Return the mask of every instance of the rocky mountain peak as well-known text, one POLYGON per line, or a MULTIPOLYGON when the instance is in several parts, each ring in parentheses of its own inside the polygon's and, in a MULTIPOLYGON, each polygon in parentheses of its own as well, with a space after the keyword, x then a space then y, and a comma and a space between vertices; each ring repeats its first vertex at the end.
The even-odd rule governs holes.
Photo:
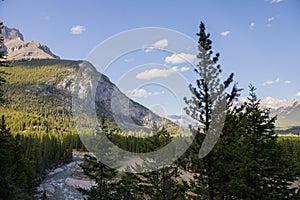
MULTIPOLYGON (((277 116, 276 125, 278 127, 299 126, 300 124, 300 101, 295 99, 286 99, 288 98, 283 99, 279 99, 271 97, 265 97, 267 98, 261 100, 260 103, 260 107, 263 109, 269 109, 270 111, 271 116, 277 116)), ((244 103, 248 101, 247 97, 240 97, 235 103, 234 101, 234 106, 239 106, 244 103)))
POLYGON ((268 108, 275 109, 291 107, 293 104, 297 102, 297 100, 293 99, 278 99, 271 97, 267 97, 261 101, 261 106, 264 108, 268 108))
POLYGON ((24 38, 22 34, 18 29, 5 26, 3 31, 2 33, 4 37, 4 44, 2 48, 6 55, 8 60, 20 60, 24 59, 28 60, 33 59, 59 59, 59 57, 52 53, 50 49, 44 44, 30 40, 31 41, 24 41, 24 38))
POLYGON ((3 30, 3 33, 4 39, 9 40, 18 39, 24 41, 24 37, 23 36, 19 30, 15 28, 8 28, 6 25, 3 30))

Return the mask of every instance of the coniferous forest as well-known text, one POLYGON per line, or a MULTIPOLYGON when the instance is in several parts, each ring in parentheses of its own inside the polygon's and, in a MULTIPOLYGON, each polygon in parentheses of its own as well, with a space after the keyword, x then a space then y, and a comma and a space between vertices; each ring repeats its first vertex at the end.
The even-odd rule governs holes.
MULTIPOLYGON (((222 200, 233 199, 268 199, 272 200, 281 199, 300 199, 299 186, 291 183, 299 183, 300 175, 300 136, 290 137, 278 136, 275 132, 275 125, 276 117, 271 117, 269 110, 260 108, 260 100, 256 93, 256 87, 250 84, 248 90, 248 101, 238 107, 234 107, 233 102, 238 98, 241 91, 234 79, 234 74, 230 74, 223 82, 218 78, 222 73, 222 69, 218 62, 220 58, 220 53, 214 53, 210 35, 206 30, 205 25, 201 22, 197 35, 198 39, 198 64, 195 69, 198 79, 192 80, 189 88, 193 98, 185 98, 187 114, 204 125, 197 127, 190 127, 194 139, 188 150, 177 160, 171 165, 166 165, 151 172, 139 173, 130 173, 120 172, 105 165, 90 155, 85 156, 81 165, 85 175, 97 183, 89 190, 79 190, 89 199, 121 199, 125 200, 142 199, 167 200, 196 199, 222 200), (215 146, 205 157, 199 158, 199 149, 210 129, 214 109, 218 106, 219 100, 218 96, 222 93, 226 103, 224 127, 215 146)), ((37 187, 45 175, 46 171, 72 159, 72 150, 87 151, 76 132, 71 110, 71 94, 62 87, 58 87, 67 77, 75 75, 79 61, 56 60, 24 60, 8 62, 5 58, 4 52, 0 52, 0 98, 1 102, 0 113, 0 199, 46 199, 46 195, 37 195, 37 187)), ((153 124, 153 136, 145 138, 136 137, 122 131, 107 113, 98 109, 100 127, 106 134, 111 141, 119 147, 130 152, 141 153, 154 151, 168 144, 175 136, 171 128, 153 124)), ((147 164, 155 168, 155 161, 147 164)), ((136 165, 135 168, 144 168, 144 165, 136 165)))

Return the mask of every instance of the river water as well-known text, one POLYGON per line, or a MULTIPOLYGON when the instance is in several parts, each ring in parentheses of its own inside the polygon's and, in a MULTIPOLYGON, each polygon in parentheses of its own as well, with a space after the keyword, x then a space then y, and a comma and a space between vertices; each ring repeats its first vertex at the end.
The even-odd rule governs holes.
POLYGON ((83 200, 84 196, 76 189, 70 186, 68 186, 64 183, 67 177, 68 178, 79 166, 77 165, 82 162, 82 158, 73 157, 72 162, 68 164, 63 165, 56 169, 59 172, 53 172, 48 174, 42 182, 42 187, 46 188, 47 186, 48 190, 48 191, 46 189, 48 195, 48 199, 51 200, 83 200), (52 192, 50 192, 49 193, 49 189, 50 187, 50 191, 52 190, 52 192), (54 190, 54 194, 53 192, 53 187, 55 191, 54 190))

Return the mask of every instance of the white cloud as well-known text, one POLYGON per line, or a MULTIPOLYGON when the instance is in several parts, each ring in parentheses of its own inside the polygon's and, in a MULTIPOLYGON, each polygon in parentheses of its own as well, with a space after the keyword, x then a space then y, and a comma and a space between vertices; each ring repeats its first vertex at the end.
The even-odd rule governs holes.
POLYGON ((274 18, 276 17, 270 17, 266 20, 268 20, 268 22, 270 22, 276 19, 274 18))
POLYGON ((279 3, 285 1, 283 0, 271 0, 271 3, 279 3))
POLYGON ((271 27, 271 22, 275 20, 275 17, 270 17, 266 20, 269 22, 265 25, 268 27, 271 27))
POLYGON ((163 48, 168 46, 168 40, 166 39, 162 39, 164 40, 160 40, 154 43, 153 46, 155 48, 163 48))
POLYGON ((270 85, 274 84, 274 81, 267 81, 263 83, 262 85, 266 86, 264 85, 270 85))
POLYGON ((164 91, 158 92, 150 92, 146 90, 141 88, 142 89, 136 89, 138 88, 132 90, 128 90, 127 93, 127 94, 133 97, 145 98, 149 96, 154 96, 159 95, 164 93, 164 91))
POLYGON ((189 62, 192 63, 196 63, 197 59, 196 55, 184 53, 181 53, 177 54, 176 53, 172 54, 172 55, 165 58, 165 62, 168 63, 176 64, 189 62))
POLYGON ((255 23, 253 22, 252 23, 251 21, 250 26, 252 29, 255 25, 255 23))
POLYGON ((161 69, 155 68, 148 70, 147 70, 136 75, 136 78, 146 80, 148 80, 160 77, 167 77, 178 71, 177 67, 173 67, 169 69, 161 69))
POLYGON ((181 67, 180 71, 184 72, 189 70, 189 67, 185 66, 183 67, 181 67))
POLYGON ((84 32, 86 30, 84 26, 79 25, 75 25, 77 26, 73 26, 71 29, 71 32, 69 33, 74 34, 80 34, 84 32))
POLYGON ((284 83, 286 84, 290 84, 292 82, 288 80, 285 80, 284 83))
MULTIPOLYGON (((274 80, 271 80, 267 81, 262 84, 263 86, 275 84, 276 82, 276 84, 280 83, 280 79, 278 78, 274 80)), ((285 81, 285 83, 286 83, 286 82, 285 81)))
POLYGON ((222 37, 223 35, 224 37, 230 34, 230 31, 225 31, 220 33, 222 37))
POLYGON ((161 39, 163 40, 159 40, 154 43, 149 47, 145 49, 145 52, 150 52, 154 49, 160 49, 164 48, 168 46, 168 40, 166 39, 161 39))
POLYGON ((300 92, 298 92, 294 95, 299 96, 300 96, 300 92))

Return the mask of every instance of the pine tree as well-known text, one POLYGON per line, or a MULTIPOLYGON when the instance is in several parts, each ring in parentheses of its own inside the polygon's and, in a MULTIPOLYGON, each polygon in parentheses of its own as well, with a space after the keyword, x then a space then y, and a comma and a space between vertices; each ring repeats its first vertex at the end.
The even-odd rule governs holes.
POLYGON ((294 167, 290 157, 286 157, 282 148, 278 143, 278 139, 275 133, 275 123, 276 117, 270 117, 270 111, 265 109, 261 109, 259 101, 255 93, 255 88, 250 84, 250 95, 244 109, 239 114, 240 118, 239 129, 235 131, 236 139, 235 144, 232 144, 231 149, 232 154, 236 155, 227 163, 231 164, 229 166, 230 181, 227 185, 227 188, 231 190, 228 194, 238 199, 298 199, 295 189, 290 189, 290 183, 296 181, 296 177, 293 169, 294 167))
POLYGON ((23 151, 24 153, 24 147, 21 138, 20 134, 17 134, 14 139, 13 144, 13 150, 12 159, 13 159, 11 168, 12 180, 16 188, 16 192, 15 193, 20 196, 20 195, 27 196, 32 196, 35 194, 36 190, 35 188, 38 186, 37 175, 35 170, 33 166, 34 166, 33 162, 28 159, 28 158, 24 156, 23 151))
POLYGON ((120 178, 118 179, 120 179, 118 183, 117 193, 120 194, 120 199, 125 200, 132 200, 145 199, 143 198, 144 194, 144 189, 141 185, 141 184, 143 181, 140 177, 140 176, 141 175, 128 172, 131 170, 128 168, 127 167, 126 172, 122 173, 119 174, 120 178))
MULTIPOLYGON (((185 108, 187 114, 205 126, 202 128, 200 127, 196 130, 192 130, 194 134, 194 141, 187 153, 190 159, 185 159, 185 168, 197 175, 195 175, 194 193, 199 193, 203 196, 203 191, 206 193, 208 199, 212 199, 216 196, 214 182, 214 166, 217 161, 217 157, 213 151, 199 161, 199 150, 204 139, 204 138, 208 133, 210 124, 212 120, 212 113, 217 105, 220 96, 224 95, 225 88, 228 88, 233 79, 233 74, 230 74, 228 78, 222 83, 220 79, 221 71, 220 65, 218 63, 220 53, 213 55, 212 46, 212 42, 209 38, 211 34, 205 32, 205 26, 203 22, 200 23, 200 32, 196 34, 199 36, 198 47, 199 52, 197 56, 199 62, 195 71, 199 78, 196 82, 195 88, 192 84, 188 85, 192 94, 192 99, 184 99, 188 107, 185 108)), ((227 94, 228 104, 236 97, 238 90, 234 86, 230 95, 227 94)))
POLYGON ((88 199, 99 199, 97 200, 116 199, 116 200, 120 199, 120 194, 117 193, 118 183, 117 174, 117 170, 111 168, 100 162, 95 158, 91 156, 87 155, 83 158, 83 162, 81 166, 84 171, 85 175, 89 176, 88 177, 96 182, 96 186, 94 186, 89 190, 80 190, 84 195, 88 195, 88 199))
MULTIPOLYGON (((174 165, 168 165, 170 166, 165 166, 157 169, 151 172, 149 172, 141 174, 142 178, 142 184, 141 188, 145 188, 143 190, 147 198, 155 200, 180 200, 185 198, 186 190, 187 188, 184 182, 185 181, 180 180, 180 174, 178 166, 174 165)), ((147 166, 147 168, 154 168, 155 163, 148 163, 148 165, 153 165, 151 166, 147 166)))
MULTIPOLYGON (((175 164, 167 165, 163 165, 163 161, 158 158, 154 159, 144 163, 140 166, 138 165, 136 166, 142 169, 146 168, 152 170, 151 172, 147 172, 140 174, 140 187, 144 193, 147 198, 155 200, 184 199, 186 190, 187 189, 184 181, 181 180, 179 166, 175 164)), ((170 134, 165 127, 160 127, 154 122, 152 129, 154 135, 148 138, 147 139, 143 149, 148 149, 146 150, 152 152, 165 145, 169 143, 172 139, 170 134)))
POLYGON ((2 115, 0 123, 0 199, 9 197, 10 193, 12 189, 11 179, 12 179, 11 175, 12 157, 12 141, 13 139, 10 130, 7 126, 5 121, 5 117, 2 115))

